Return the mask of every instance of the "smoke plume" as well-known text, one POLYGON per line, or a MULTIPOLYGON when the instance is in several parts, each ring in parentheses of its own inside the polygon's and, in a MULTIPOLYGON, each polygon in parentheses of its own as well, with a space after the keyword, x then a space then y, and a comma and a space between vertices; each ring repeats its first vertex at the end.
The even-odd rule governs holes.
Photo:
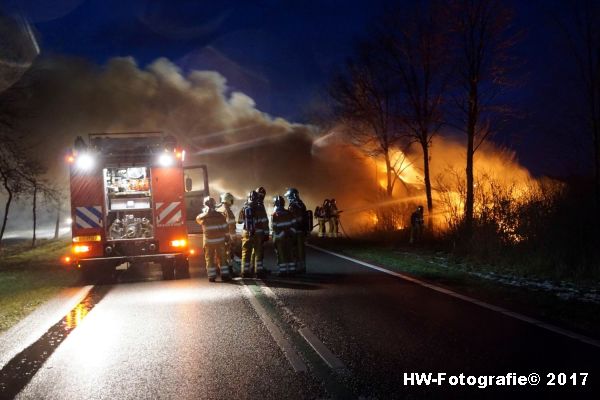
MULTIPOLYGON (((321 132, 314 127, 277 118, 260 111, 251 97, 228 87, 226 78, 217 71, 192 70, 185 72, 168 59, 161 58, 141 68, 131 57, 114 58, 101 67, 79 59, 54 56, 39 58, 34 67, 25 75, 27 95, 20 106, 26 111, 18 122, 19 130, 26 134, 32 145, 32 152, 41 156, 48 167, 50 179, 67 184, 67 168, 63 159, 76 136, 94 132, 159 131, 176 135, 194 164, 200 163, 208 165, 212 196, 227 191, 232 192, 240 204, 249 191, 259 186, 266 187, 268 197, 282 193, 289 187, 296 187, 309 208, 313 209, 326 198, 336 198, 340 208, 349 210, 342 220, 346 227, 359 227, 366 219, 353 216, 352 210, 364 210, 381 200, 381 180, 385 173, 381 162, 369 160, 356 148, 350 145, 346 136, 337 131, 321 132)), ((479 150, 476 160, 479 171, 494 170, 502 176, 513 176, 518 180, 529 180, 529 173, 517 164, 513 155, 487 145, 479 150)), ((464 171, 464 147, 456 141, 439 138, 432 145, 432 180, 450 170, 464 171)), ((413 148, 407 155, 408 168, 395 190, 395 195, 408 197, 422 204, 422 158, 418 148, 413 148)), ((22 218, 11 216, 11 226, 13 230, 29 226, 28 210, 22 203, 16 213, 24 213, 22 218)))

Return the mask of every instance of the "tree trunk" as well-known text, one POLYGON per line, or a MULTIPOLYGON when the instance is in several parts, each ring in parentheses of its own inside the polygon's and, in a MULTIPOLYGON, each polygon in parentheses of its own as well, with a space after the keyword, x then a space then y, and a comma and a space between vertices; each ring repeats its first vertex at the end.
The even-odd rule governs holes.
POLYGON ((58 239, 59 235, 60 219, 60 214, 61 206, 60 202, 57 202, 56 216, 55 229, 54 234, 54 238, 55 240, 58 239))
POLYGON ((33 200, 32 205, 33 227, 33 231, 31 247, 35 247, 36 241, 36 234, 37 212, 37 192, 38 188, 36 183, 34 183, 33 186, 33 200))
POLYGON ((6 226, 7 222, 9 209, 12 201, 13 195, 12 191, 7 189, 8 197, 8 198, 5 204, 5 212, 4 214, 2 226, 0 230, 0 247, 1 245, 1 241, 2 241, 6 226))
MULTIPOLYGON (((432 193, 430 177, 429 160, 429 151, 427 142, 421 142, 423 152, 424 172, 424 176, 426 196, 427 201, 428 217, 427 216, 428 223, 428 227, 431 229, 433 226, 432 214, 433 210, 432 193)), ((429 137, 427 135, 423 137, 429 137)))
POLYGON ((387 190, 387 196, 391 198, 393 194, 393 190, 392 169, 391 162, 389 156, 389 151, 385 151, 386 172, 387 184, 386 188, 387 190))
POLYGON ((478 79, 472 79, 470 85, 468 118, 467 125, 467 136, 466 183, 465 216, 464 220, 465 224, 465 233, 468 239, 471 237, 473 228, 474 199, 474 144, 478 114, 478 79))

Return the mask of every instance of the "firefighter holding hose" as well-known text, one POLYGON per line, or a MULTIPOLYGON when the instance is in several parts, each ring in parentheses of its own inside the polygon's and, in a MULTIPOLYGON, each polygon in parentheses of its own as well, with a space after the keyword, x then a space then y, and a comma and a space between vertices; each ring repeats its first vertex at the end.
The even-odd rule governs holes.
POLYGON ((324 238, 326 235, 327 209, 329 206, 329 199, 325 199, 322 206, 317 206, 314 214, 317 219, 318 223, 318 237, 324 238))
POLYGON ((225 244, 228 233, 228 226, 225 217, 216 210, 216 201, 212 198, 207 196, 204 200, 205 209, 203 213, 197 216, 196 221, 202 226, 204 234, 204 242, 203 246, 205 257, 208 278, 210 282, 215 282, 217 275, 217 267, 220 269, 222 281, 227 281, 231 279, 229 267, 226 262, 225 244))
POLYGON ((414 244, 415 242, 420 240, 423 232, 424 222, 423 210, 423 206, 419 205, 416 209, 411 215, 411 226, 409 243, 414 244))
POLYGON ((273 200, 275 210, 272 216, 272 221, 273 241, 277 256, 278 270, 280 276, 291 274, 295 271, 295 264, 292 260, 292 246, 296 237, 295 222, 294 216, 289 211, 285 209, 285 200, 283 196, 275 196, 273 200))
POLYGON ((340 213, 338 209, 337 204, 335 199, 331 199, 329 202, 329 206, 326 213, 328 218, 329 226, 329 232, 328 237, 339 237, 339 215, 340 213))

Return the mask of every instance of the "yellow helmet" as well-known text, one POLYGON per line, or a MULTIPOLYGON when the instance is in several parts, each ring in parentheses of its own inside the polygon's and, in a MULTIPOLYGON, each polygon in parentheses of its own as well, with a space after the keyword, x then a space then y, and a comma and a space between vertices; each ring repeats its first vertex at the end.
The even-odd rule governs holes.
POLYGON ((220 196, 221 203, 224 203, 229 205, 233 205, 234 202, 234 198, 232 194, 228 192, 224 193, 223 192, 220 196))

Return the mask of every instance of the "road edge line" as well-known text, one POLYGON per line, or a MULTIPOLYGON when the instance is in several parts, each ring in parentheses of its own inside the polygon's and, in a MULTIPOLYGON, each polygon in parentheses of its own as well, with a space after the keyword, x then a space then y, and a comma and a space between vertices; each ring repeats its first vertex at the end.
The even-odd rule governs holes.
POLYGON ((346 368, 342 361, 329 350, 322 341, 320 341, 312 331, 308 327, 304 327, 297 330, 302 337, 313 349, 328 366, 333 370, 338 372, 342 372, 346 370, 346 368))
POLYGON ((589 337, 542 321, 516 312, 511 311, 505 308, 481 301, 445 288, 434 285, 404 274, 393 271, 350 257, 321 248, 311 244, 307 244, 307 247, 338 257, 375 270, 403 279, 416 284, 461 300, 465 301, 518 320, 575 340, 600 348, 600 341, 589 337))
POLYGON ((304 341, 308 343, 315 352, 325 363, 328 367, 336 372, 343 372, 348 371, 343 363, 319 338, 308 328, 306 324, 291 311, 279 298, 268 285, 266 281, 259 280, 259 287, 262 289, 266 296, 271 298, 283 312, 297 324, 301 327, 297 331, 304 340, 304 341))
POLYGON ((307 366, 297 353, 291 343, 284 337, 283 333, 275 324, 268 315, 265 309, 252 292, 251 290, 245 282, 243 282, 242 289, 245 295, 269 332, 288 360, 295 372, 307 372, 307 366))

